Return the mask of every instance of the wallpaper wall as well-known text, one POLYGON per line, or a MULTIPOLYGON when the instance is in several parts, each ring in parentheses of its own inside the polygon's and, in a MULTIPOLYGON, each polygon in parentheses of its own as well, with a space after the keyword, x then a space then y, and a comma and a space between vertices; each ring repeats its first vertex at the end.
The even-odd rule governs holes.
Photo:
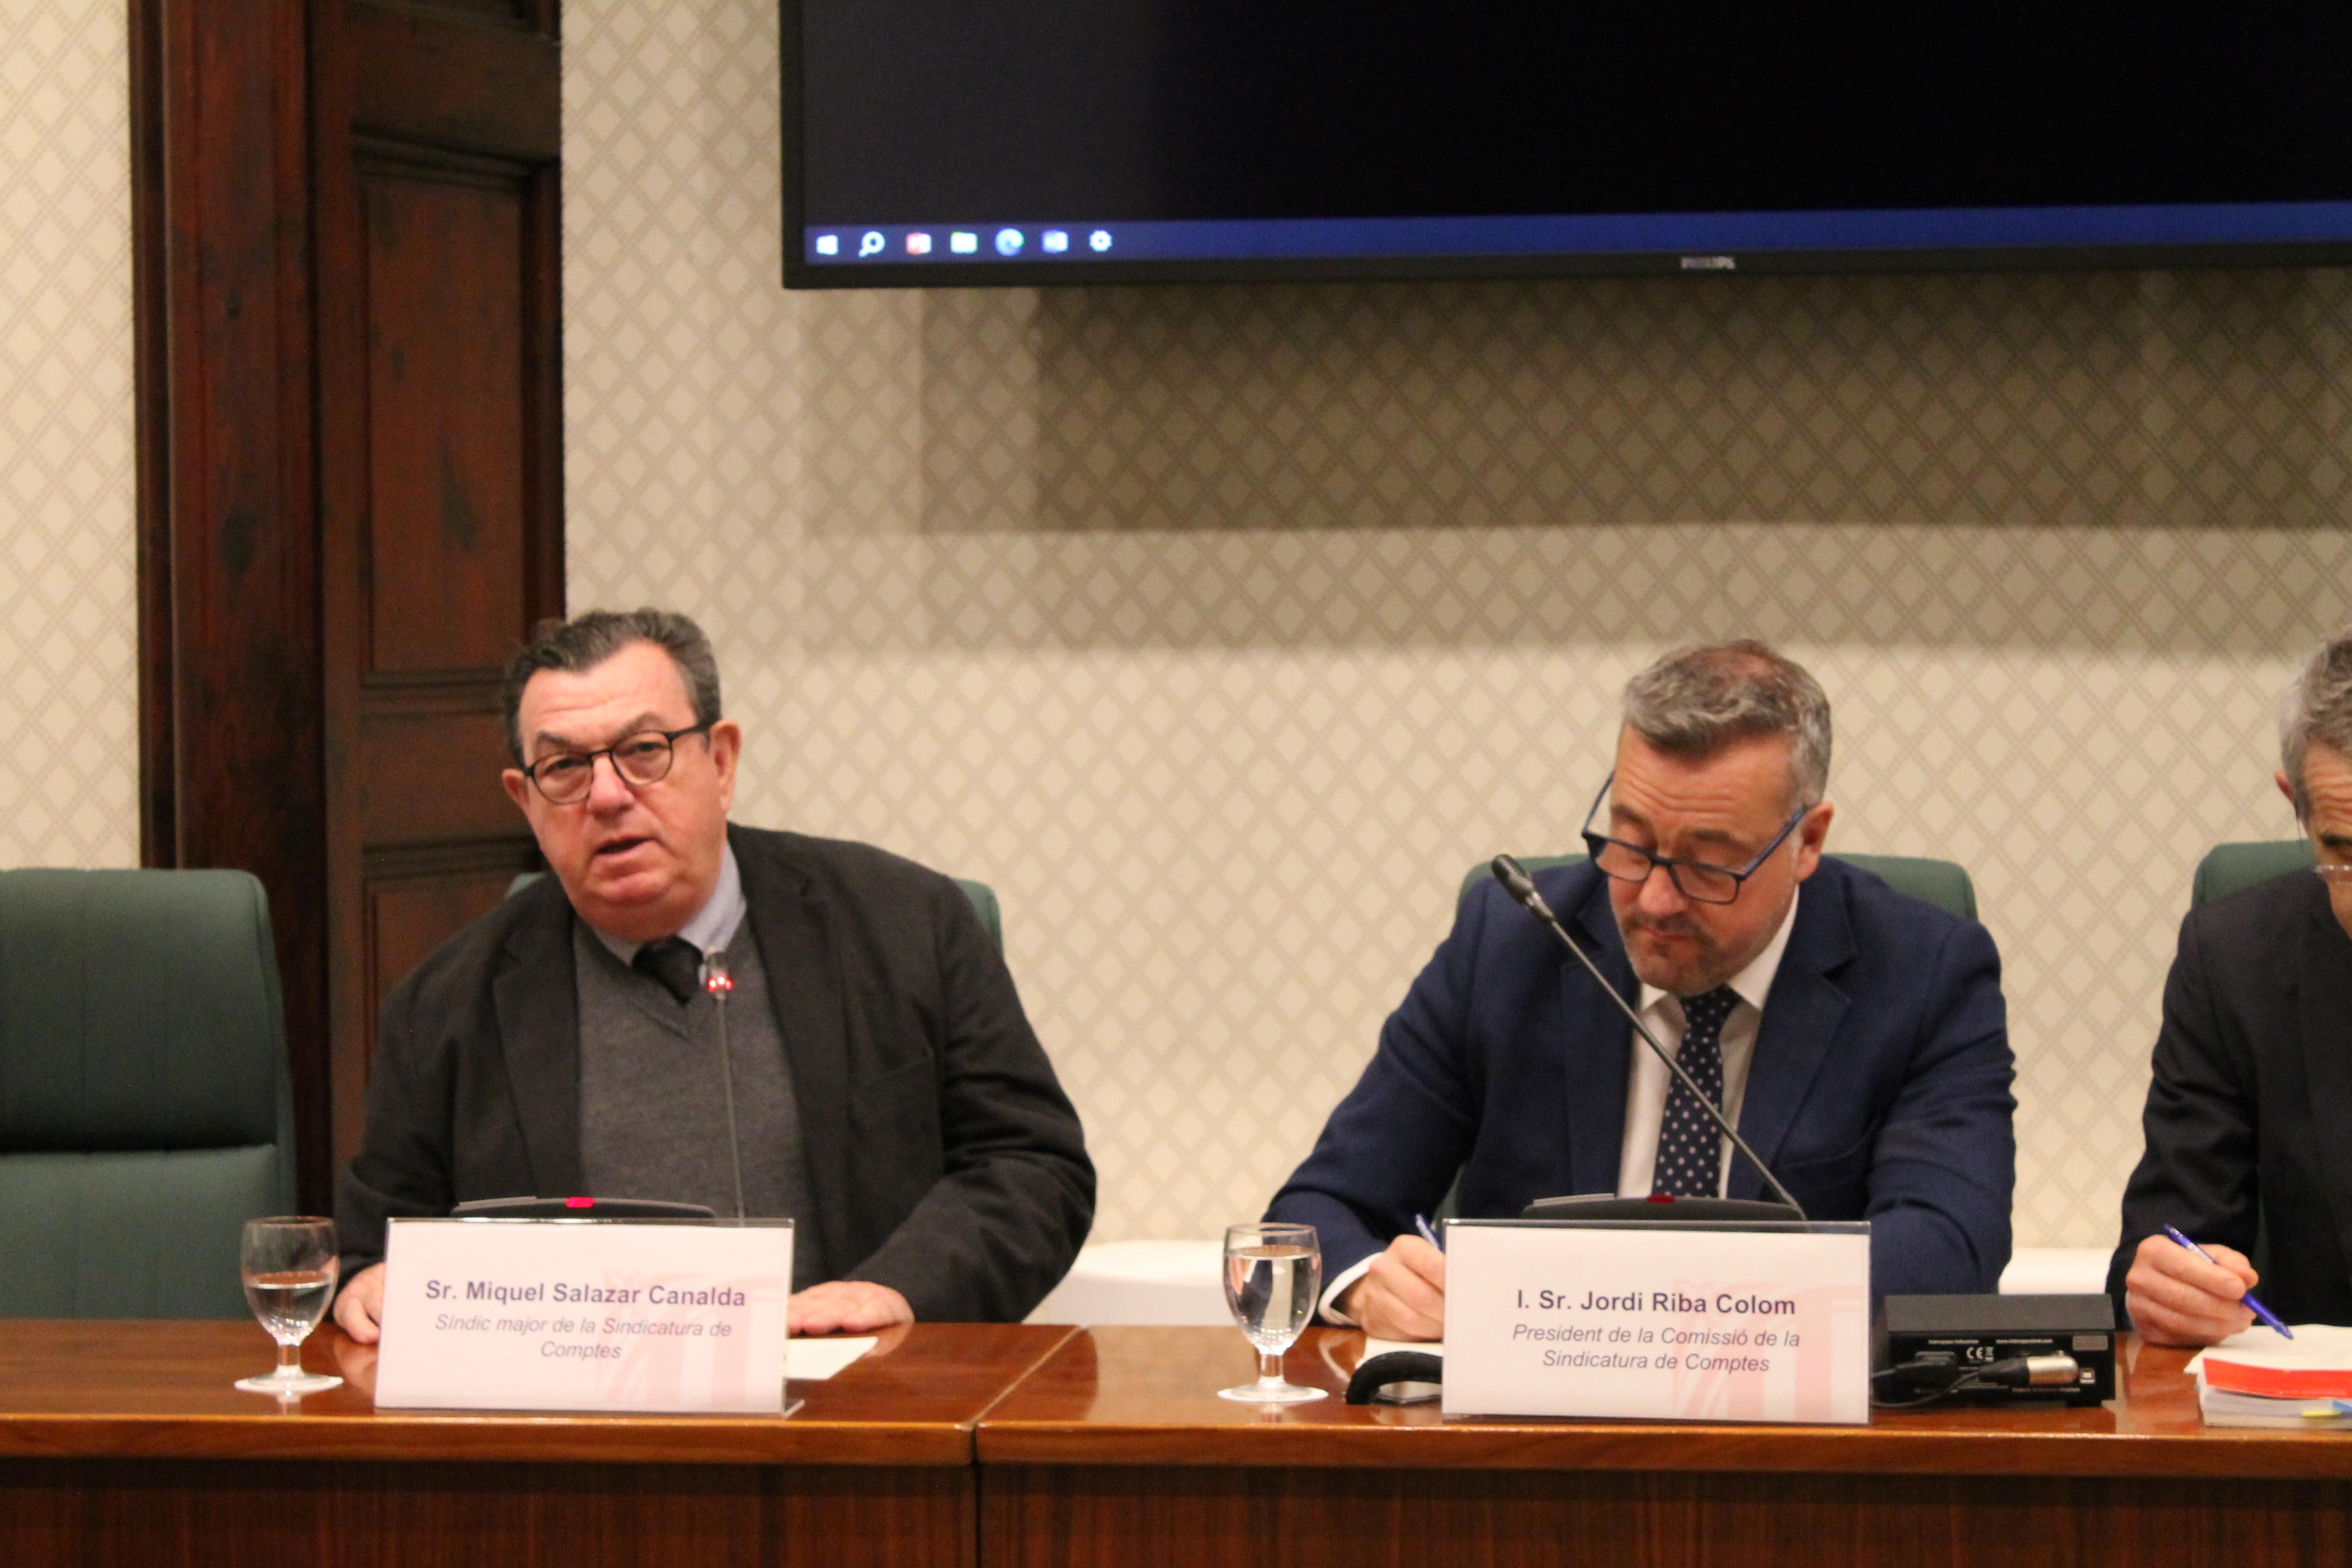
POLYGON ((133 416, 127 26, 121 0, 11 0, 0 9, 0 865, 133 866, 138 857, 133 416))
POLYGON ((2021 1085, 2021 1244, 2105 1245, 2131 1160, 2159 987, 2195 858, 2211 841, 2293 831, 2271 784, 2273 706, 2296 658, 2352 610, 2352 281, 2336 272, 1691 280, 787 295, 779 287, 774 5, 755 0, 684 8, 576 0, 566 14, 568 520, 573 605, 665 601, 706 619, 750 736, 743 819, 869 839, 999 888, 1014 974, 1085 1119, 1104 1181, 1097 1238, 1206 1234, 1257 1211, 1370 1055, 1377 1026, 1445 930, 1459 878, 1493 851, 1564 848, 1606 767, 1617 688, 1661 648, 1692 639, 1760 634, 1813 667, 1836 708, 1833 847, 1943 855, 1966 863, 2003 953, 2021 1085))

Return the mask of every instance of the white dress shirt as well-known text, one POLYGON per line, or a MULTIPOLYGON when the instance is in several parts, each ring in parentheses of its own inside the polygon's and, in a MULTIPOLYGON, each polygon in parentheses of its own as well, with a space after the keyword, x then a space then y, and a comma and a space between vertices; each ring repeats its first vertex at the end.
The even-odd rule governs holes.
MULTIPOLYGON (((1785 952, 1797 909, 1794 898, 1766 949, 1727 982, 1738 999, 1722 1027, 1719 1040, 1723 1068, 1723 1113, 1736 1127, 1764 1005, 1785 952)), ((1647 1196, 1652 1193, 1656 1151, 1672 1073, 1629 1028, 1629 1070, 1617 1192, 1620 1196, 1647 1196)), ((1643 983, 1636 1010, 1661 1045, 1678 1058, 1686 1025, 1679 997, 1643 983)), ((1338 1298, 1368 1271, 1377 1253, 1336 1276, 1322 1294, 1320 1310, 1325 1322, 1353 1327, 1355 1321, 1336 1309, 1338 1298)), ((1728 1139, 1724 1140, 1717 1192, 1721 1195, 1735 1152, 1728 1139)))
MULTIPOLYGON (((1764 1005, 1785 951, 1796 908, 1795 899, 1767 947, 1727 983, 1738 998, 1720 1030, 1723 1115, 1737 1126, 1764 1005)), ((1674 1079, 1665 1065, 1629 1029, 1629 1071, 1617 1191, 1620 1196, 1648 1196, 1654 1190, 1654 1163, 1665 1101, 1674 1079)), ((1637 1009, 1643 1022, 1677 1060, 1686 1027, 1680 997, 1643 984, 1637 1009)), ((1736 1152, 1727 1138, 1723 1140, 1717 1194, 1722 1196, 1736 1152)))

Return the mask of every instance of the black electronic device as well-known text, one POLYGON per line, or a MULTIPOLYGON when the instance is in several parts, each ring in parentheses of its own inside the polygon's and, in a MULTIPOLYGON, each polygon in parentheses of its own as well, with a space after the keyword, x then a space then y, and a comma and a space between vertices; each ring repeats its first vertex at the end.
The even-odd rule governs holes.
POLYGON ((2105 1295, 1889 1295, 1878 1311, 1875 1388, 1883 1405, 1951 1403, 2000 1404, 2058 1398, 2070 1405, 2097 1405, 2115 1396, 2115 1323, 2113 1303, 2105 1295))
POLYGON ((2339 265, 2352 257, 2352 118, 2342 108, 2352 7, 2223 5, 2215 0, 2131 6, 2082 0, 1964 6, 1688 6, 1429 3, 1425 0, 780 0, 784 281, 796 288, 1291 278, 2030 266, 2339 265))
POLYGON ((451 1212, 451 1217, 462 1219, 566 1219, 687 1221, 709 1223, 716 1219, 715 1212, 707 1205, 663 1200, 624 1198, 516 1196, 505 1198, 475 1200, 458 1205, 451 1212))

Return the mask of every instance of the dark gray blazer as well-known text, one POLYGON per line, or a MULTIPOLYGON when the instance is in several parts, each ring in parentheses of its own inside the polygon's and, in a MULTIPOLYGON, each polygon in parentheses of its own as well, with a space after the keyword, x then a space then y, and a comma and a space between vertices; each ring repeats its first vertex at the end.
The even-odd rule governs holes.
POLYGON ((2193 910, 2185 918, 2167 984, 2144 1117, 2145 1152, 2123 1195, 2121 1235, 2107 1282, 2119 1313, 2124 1310, 2124 1282, 2139 1243, 2168 1222, 2198 1241, 2219 1241, 2252 1257, 2261 1274, 2259 1299, 2288 1322, 2352 1323, 2352 941, 2333 916, 2325 882, 2300 869, 2193 910))
MULTIPOLYGON (((1026 1019, 1009 973, 961 889, 946 877, 864 845, 730 826, 730 831, 797 1100, 818 1237, 843 1276, 897 1289, 923 1321, 1019 1321, 1068 1269, 1091 1225, 1096 1184, 1077 1118, 1026 1019)), ((361 1152, 341 1176, 335 1203, 346 1277, 382 1258, 387 1217, 446 1215, 456 1203, 507 1195, 569 1196, 580 1191, 579 1040, 571 907, 556 879, 545 878, 454 935, 392 991, 383 1007, 361 1152)))

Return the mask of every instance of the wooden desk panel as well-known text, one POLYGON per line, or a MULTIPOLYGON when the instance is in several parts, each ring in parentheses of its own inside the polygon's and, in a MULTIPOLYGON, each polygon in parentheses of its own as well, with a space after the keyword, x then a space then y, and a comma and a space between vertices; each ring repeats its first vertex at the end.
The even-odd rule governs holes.
POLYGON ((1464 1568, 1478 1563, 1737 1564, 2005 1563, 2253 1565, 2352 1561, 2352 1443, 2329 1434, 2207 1431, 2199 1421, 2181 1352, 2129 1348, 2121 1399, 2107 1407, 1887 1414, 1856 1428, 1572 1422, 1444 1423, 1435 1407, 1349 1407, 1339 1400, 1360 1336, 1313 1329, 1288 1358, 1288 1376, 1331 1389, 1328 1400, 1265 1413, 1214 1397, 1255 1371, 1248 1349, 1234 1331, 1102 1329, 1074 1336, 982 1422, 982 1560, 987 1563, 1134 1564, 1266 1562, 1464 1568))
POLYGON ((274 1553, 292 1560, 394 1565, 543 1563, 576 1568, 604 1564, 973 1564, 977 1525, 972 1437, 979 1415, 1070 1334, 1066 1328, 926 1324, 895 1333, 833 1380, 793 1385, 807 1405, 792 1418, 379 1412, 373 1405, 373 1352, 326 1329, 304 1348, 306 1366, 344 1374, 346 1386, 287 1406, 232 1388, 235 1378, 268 1369, 273 1347, 251 1323, 0 1322, 0 1563, 258 1563, 274 1553))
POLYGON ((277 1562, 390 1568, 504 1568, 510 1563, 561 1568, 708 1568, 819 1564, 973 1568, 976 1510, 971 1468, 730 1465, 509 1464, 105 1459, 101 1460, 0 1460, 0 1563, 26 1567, 52 1564, 212 1564, 247 1568, 277 1562))

